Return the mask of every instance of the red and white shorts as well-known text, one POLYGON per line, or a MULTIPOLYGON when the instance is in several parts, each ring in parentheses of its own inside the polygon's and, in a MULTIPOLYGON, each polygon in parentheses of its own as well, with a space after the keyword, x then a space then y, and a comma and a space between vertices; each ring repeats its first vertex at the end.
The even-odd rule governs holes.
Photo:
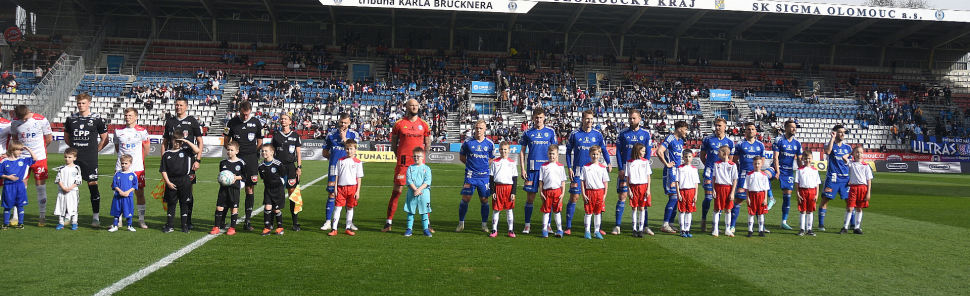
POLYGON ((146 187, 146 183, 145 172, 144 170, 141 171, 137 171, 133 173, 137 176, 138 182, 138 189, 140 190, 146 187))
POLYGON ((514 209, 515 205, 514 200, 511 200, 511 195, 513 194, 512 189, 513 186, 510 184, 495 184, 495 199, 492 205, 492 209, 496 211, 514 209))
POLYGON ((818 188, 798 188, 798 193, 802 200, 798 202, 798 212, 814 212, 816 208, 816 204, 817 192, 818 188))
POLYGON ((630 194, 629 199, 632 208, 651 207, 651 196, 648 190, 649 184, 630 184, 628 188, 630 194))
POLYGON ((552 212, 559 213, 562 209, 562 205, 560 197, 563 191, 563 188, 556 188, 554 189, 543 189, 542 192, 546 199, 544 200, 540 209, 542 213, 548 213, 552 212))
POLYGON ((584 209, 587 214, 602 214, 605 210, 605 189, 586 189, 585 192, 586 195, 590 200, 584 204, 584 209))
POLYGON ((358 185, 348 185, 344 186, 337 186, 335 202, 335 205, 339 207, 344 207, 353 208, 357 206, 357 200, 355 196, 357 192, 358 185))
POLYGON ((35 181, 41 181, 49 179, 48 173, 49 169, 47 163, 48 165, 47 159, 37 161, 32 165, 29 168, 30 173, 33 174, 35 181))
POLYGON ((733 200, 731 197, 731 191, 732 185, 716 184, 715 183, 714 188, 716 195, 714 203, 714 207, 715 211, 721 211, 733 209, 734 205, 733 200))
POLYGON ((696 188, 691 188, 689 189, 682 189, 679 191, 681 199, 677 203, 678 208, 678 212, 687 213, 691 213, 696 212, 695 198, 696 196, 696 188))
POLYGON ((858 208, 868 208, 870 202, 866 198, 869 191, 868 185, 862 184, 850 184, 849 187, 849 197, 847 200, 847 207, 858 208))
POLYGON ((749 215, 763 215, 767 213, 767 207, 765 201, 767 191, 748 191, 747 194, 748 211, 749 215))

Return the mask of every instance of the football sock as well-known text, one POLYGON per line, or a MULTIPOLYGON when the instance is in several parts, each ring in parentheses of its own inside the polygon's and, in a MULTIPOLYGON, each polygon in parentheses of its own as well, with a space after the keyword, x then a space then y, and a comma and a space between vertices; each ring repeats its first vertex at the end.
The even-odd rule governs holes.
POLYGON ((748 224, 749 232, 753 232, 753 228, 755 217, 754 215, 749 215, 748 224))
POLYGON ((818 218, 820 227, 823 226, 824 226, 824 221, 826 214, 826 209, 823 208, 819 210, 818 218))
POLYGON ((73 215, 72 214, 71 219, 72 224, 76 224, 77 222, 78 215, 77 217, 77 215, 73 215))
POLYGON ((562 228, 561 217, 562 219, 560 211, 554 214, 555 219, 557 228, 557 231, 562 231, 563 227, 562 228))
MULTIPOLYGON (((185 216, 187 225, 191 225, 192 223, 192 217, 194 205, 194 200, 193 196, 191 196, 185 201, 186 207, 185 216)), ((190 194, 190 196, 192 191, 191 187, 188 188, 190 194)))
POLYGON ((806 215, 804 212, 800 212, 799 217, 799 229, 804 231, 805 230, 806 230, 805 224, 806 220, 806 215))
POLYGON ((531 223, 531 218, 533 211, 533 203, 528 203, 528 201, 525 205, 524 209, 525 219, 524 221, 527 225, 531 223))
POLYGON ((4 215, 3 225, 9 225, 10 223, 10 219, 11 215, 10 208, 4 208, 3 216, 4 215))
POLYGON ((224 209, 222 212, 222 219, 220 219, 219 223, 221 227, 219 228, 223 228, 226 227, 226 220, 225 220, 228 214, 230 214, 231 210, 230 208, 224 208, 224 209))
POLYGON ((47 199, 47 194, 46 185, 36 185, 37 194, 37 198, 39 211, 39 218, 43 219, 46 215, 47 199))
POLYGON ((648 215, 647 208, 644 208, 640 213, 640 224, 641 222, 640 228, 641 232, 648 224, 648 215))
POLYGON ((718 224, 720 220, 721 212, 722 211, 715 211, 714 214, 712 224, 713 231, 718 231, 718 224))
POLYGON ((758 214, 758 219, 759 231, 761 232, 765 231, 764 224, 765 221, 764 214, 760 214, 759 216, 758 214))
POLYGON ((422 225, 424 230, 430 229, 430 225, 429 216, 431 216, 427 213, 421 215, 422 217, 422 225))
POLYGON ((638 226, 639 212, 635 207, 632 211, 631 216, 631 222, 632 230, 634 231, 638 231, 638 226))
POLYGON ((245 208, 246 214, 244 217, 244 219, 246 223, 250 223, 251 217, 253 216, 254 206, 254 197, 255 199, 254 193, 246 193, 245 198, 245 208))
POLYGON ((594 216, 595 230, 593 231, 598 232, 599 232, 601 228, 602 216, 602 214, 595 214, 594 216))
MULTIPOLYGON (((187 229, 188 221, 188 206, 186 202, 180 200, 179 205, 181 217, 181 226, 183 229, 187 229)), ((171 204, 169 208, 172 208, 171 204)))
POLYGON ((264 210, 264 229, 270 229, 272 225, 272 218, 273 218, 271 210, 264 210))
POLYGON ((576 205, 576 203, 571 201, 567 204, 566 213, 566 221, 565 228, 567 229, 571 229, 572 221, 574 216, 576 205))
POLYGON ((669 223, 673 223, 676 217, 675 215, 676 211, 677 198, 676 195, 669 195, 669 200, 665 207, 664 217, 664 221, 669 223))
POLYGON ((232 213, 231 216, 229 224, 230 222, 230 227, 235 227, 238 219, 238 212, 236 213, 232 213))
POLYGON ((407 229, 413 229, 414 217, 414 215, 409 213, 407 216, 407 229))
POLYGON ((388 204, 387 213, 387 218, 388 220, 392 220, 397 208, 399 198, 402 193, 401 191, 393 191, 392 189, 392 193, 388 204))
POLYGON ((223 216, 224 218, 224 211, 216 210, 215 213, 214 218, 215 218, 214 222, 214 226, 218 228, 222 228, 222 224, 224 221, 223 216))
POLYGON ((616 205, 616 209, 615 226, 619 227, 620 225, 621 227, 622 218, 624 214, 625 208, 625 204, 627 204, 623 201, 618 200, 616 205))
POLYGON ((685 213, 681 212, 678 216, 679 216, 679 223, 680 231, 684 231, 686 230, 685 213))
POLYGON ((806 225, 806 230, 812 230, 813 226, 813 217, 814 219, 813 213, 809 212, 807 213, 806 214, 806 220, 807 218, 806 225))
POLYGON ((590 214, 586 214, 584 217, 584 224, 585 230, 586 232, 590 232, 591 223, 592 215, 590 214))
POLYGON ((119 226, 119 217, 113 217, 113 218, 112 226, 116 226, 115 227, 119 226))
POLYGON ((462 200, 461 200, 459 204, 459 222, 464 222, 466 214, 467 214, 468 206, 468 201, 462 200))
POLYGON ((343 207, 337 206, 335 209, 332 219, 332 228, 330 229, 336 230, 338 225, 343 207))
POLYGON ((510 209, 508 210, 507 211, 507 221, 509 228, 508 228, 510 232, 513 231, 513 215, 514 217, 513 211, 514 210, 510 209))
POLYGON ((295 202, 291 201, 289 202, 291 211, 292 223, 294 225, 299 225, 299 222, 298 213, 295 212, 296 208, 296 206, 295 202))
POLYGON ((686 213, 686 220, 685 224, 687 231, 690 231, 692 224, 692 213, 686 213))
POLYGON ((130 227, 132 226, 132 219, 133 218, 130 217, 126 218, 127 222, 127 226, 130 227))
POLYGON ((63 225, 65 224, 65 220, 64 216, 57 216, 59 217, 58 222, 59 220, 59 224, 63 225))
POLYGON ((17 214, 20 225, 24 225, 26 221, 25 220, 24 218, 25 214, 23 207, 17 207, 17 214))
POLYGON ((852 221, 852 211, 855 209, 850 207, 846 213, 845 215, 844 228, 849 228, 849 225, 852 221))
POLYGON ((146 210, 146 205, 144 204, 139 204, 138 206, 137 204, 138 216, 138 220, 140 221, 144 221, 144 218, 146 210))
POLYGON ((731 211, 730 218, 730 225, 732 228, 736 227, 736 222, 738 219, 740 212, 741 207, 739 204, 735 204, 731 211))
MULTIPOLYGON (((855 210, 851 211, 851 216, 852 216, 850 220, 850 225, 853 224, 854 224, 855 218, 855 211, 853 211, 855 210)), ((847 214, 849 214, 848 212, 847 214)))
POLYGON ((861 228, 861 224, 863 213, 861 210, 862 209, 857 209, 855 220, 855 229, 859 229, 861 228))
POLYGON ((174 228, 174 221, 176 213, 176 207, 173 203, 168 206, 167 213, 167 222, 166 226, 169 227, 174 228))
POLYGON ((347 210, 346 227, 348 227, 348 228, 353 224, 354 208, 348 208, 347 210))
POLYGON ((735 221, 730 213, 724 213, 725 219, 725 231, 729 228, 727 227, 732 227, 733 229, 735 221))
POLYGON ((792 195, 790 193, 788 194, 783 194, 782 215, 782 219, 783 223, 787 224, 787 222, 790 210, 791 203, 791 199, 792 195))
POLYGON ((329 198, 326 204, 326 220, 332 220, 335 204, 335 198, 329 198))
POLYGON ((98 216, 100 208, 100 196, 99 187, 96 185, 89 185, 90 198, 92 206, 92 210, 94 214, 94 219, 98 221, 98 216))
POLYGON ((702 203, 702 219, 705 220, 707 219, 707 216, 710 210, 712 199, 713 201, 713 194, 709 193, 706 193, 704 199, 702 203))
POLYGON ((543 213, 542 218, 542 225, 544 231, 549 225, 549 222, 550 214, 548 213, 543 213))
POLYGON ((484 223, 488 222, 488 217, 490 212, 490 208, 488 203, 487 201, 481 203, 480 210, 483 224, 484 223))
POLYGON ((283 227, 282 211, 278 210, 276 211, 275 212, 276 227, 281 228, 283 227))
POLYGON ((494 211, 494 212, 492 215, 492 229, 493 231, 497 231, 497 228, 501 211, 494 211))

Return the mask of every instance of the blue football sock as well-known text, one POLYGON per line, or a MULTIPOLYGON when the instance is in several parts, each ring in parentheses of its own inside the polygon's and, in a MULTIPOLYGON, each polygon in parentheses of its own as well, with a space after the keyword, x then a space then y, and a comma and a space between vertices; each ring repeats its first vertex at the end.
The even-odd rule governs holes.
POLYGON ((705 194, 705 198, 702 203, 702 220, 706 220, 710 209, 711 203, 713 199, 713 195, 711 194, 705 194))
POLYGON ((22 226, 23 225, 25 224, 24 213, 25 213, 23 209, 19 207, 18 208, 18 216, 19 222, 22 226))
POLYGON ((429 226, 430 221, 429 220, 429 214, 425 213, 426 214, 421 214, 422 219, 422 223, 423 229, 430 229, 429 226))
POLYGON ((467 213, 468 207, 468 201, 462 200, 461 199, 459 206, 459 219, 460 223, 465 221, 465 217, 467 213))
POLYGON ((332 219, 333 213, 335 206, 335 198, 329 198, 326 205, 326 217, 327 221, 331 221, 332 219))
POLYGON ((736 227, 736 223, 738 219, 738 217, 740 213, 741 206, 738 204, 737 204, 732 208, 731 212, 732 218, 731 228, 736 227))
POLYGON ((127 218, 127 226, 131 227, 132 225, 132 218, 127 218))
POLYGON ((574 202, 570 202, 567 204, 566 211, 566 223, 564 227, 566 229, 571 229, 572 222, 575 211, 576 205, 574 202))
POLYGON ((3 224, 5 225, 9 225, 11 216, 10 210, 9 208, 5 208, 3 214, 3 219, 4 217, 3 224))
POLYGON ((851 212, 850 223, 850 227, 852 227, 853 229, 855 228, 851 226, 854 226, 855 224, 855 211, 853 211, 851 212))
POLYGON ((783 194, 782 216, 782 220, 787 221, 789 215, 791 203, 791 194, 783 194))
POLYGON ((409 213, 407 216, 407 229, 413 229, 414 219, 414 215, 409 213))
POLYGON ((676 208, 678 199, 677 199, 676 195, 670 195, 668 202, 665 207, 664 217, 664 221, 669 223, 673 223, 676 217, 675 212, 676 214, 676 208))
POLYGON ((113 223, 112 226, 118 226, 119 224, 119 219, 118 217, 114 217, 113 219, 113 223))
POLYGON ((524 208, 525 218, 525 222, 526 224, 530 224, 531 222, 531 218, 533 211, 533 203, 526 203, 526 204, 524 208))
POLYGON ((616 205, 616 209, 615 226, 619 227, 620 225, 621 227, 621 222, 624 214, 625 206, 625 202, 623 201, 618 201, 616 205))
POLYGON ((824 226, 824 221, 826 214, 826 209, 823 208, 818 211, 818 220, 819 226, 824 226))
POLYGON ((482 220, 483 223, 487 223, 489 218, 490 210, 490 208, 488 202, 483 202, 480 209, 482 220))

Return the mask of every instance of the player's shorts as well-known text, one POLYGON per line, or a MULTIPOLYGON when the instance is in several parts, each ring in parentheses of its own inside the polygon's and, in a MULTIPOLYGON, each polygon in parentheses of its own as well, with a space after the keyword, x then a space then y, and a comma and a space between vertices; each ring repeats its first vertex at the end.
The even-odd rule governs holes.
POLYGON ((399 164, 395 166, 394 173, 394 177, 393 184, 402 186, 406 185, 407 179, 406 177, 407 171, 408 166, 399 164))
POLYGON ((299 184, 299 178, 296 173, 297 169, 295 163, 281 163, 284 175, 287 181, 285 185, 286 188, 289 189, 297 188, 299 184))
MULTIPOLYGON (((98 181, 99 177, 98 162, 97 158, 92 159, 80 158, 80 157, 76 159, 75 164, 80 168, 82 180, 90 182, 93 181, 98 181)), ((30 168, 31 171, 35 173, 35 180, 47 179, 47 160, 45 159, 34 163, 30 168), (42 178, 37 176, 43 174, 42 178), (42 169, 44 173, 40 173, 42 169)))
POLYGON ((237 157, 243 160, 245 164, 243 170, 244 174, 249 177, 245 182, 246 186, 254 186, 258 183, 259 177, 258 168, 259 162, 259 158, 257 154, 238 154, 237 157))
POLYGON ((649 184, 629 184, 629 190, 630 194, 628 198, 632 208, 651 207, 651 195, 648 189, 649 184))
POLYGON ((133 201, 131 197, 122 197, 115 195, 112 201, 110 213, 112 217, 128 218, 132 218, 133 214, 133 207, 134 209, 133 201))
POLYGON ((674 168, 663 168, 663 181, 664 191, 667 195, 671 195, 676 194, 678 189, 674 183, 677 182, 677 170, 674 168))
POLYGON ((28 202, 26 190, 26 186, 23 182, 13 181, 17 183, 7 184, 4 185, 2 191, 2 201, 1 203, 3 208, 8 209, 15 207, 19 207, 21 211, 24 206, 28 205, 28 202))
POLYGON ((491 195, 489 188, 489 178, 465 178, 463 186, 460 192, 461 195, 466 196, 470 196, 477 190, 479 198, 483 198, 487 197, 491 195))
POLYGON ((748 198, 747 193, 745 188, 743 188, 746 181, 747 171, 741 171, 737 180, 737 186, 735 195, 735 199, 745 200, 748 198))
POLYGON ((860 208, 868 208, 869 203, 866 199, 866 195, 868 194, 869 190, 868 185, 862 184, 854 184, 849 186, 849 197, 847 200, 847 207, 860 208))
POLYGON ((767 213, 767 205, 765 204, 766 198, 766 191, 759 191, 757 192, 748 192, 748 200, 747 204, 748 210, 749 215, 762 215, 767 213))
MULTIPOLYGON (((29 167, 29 170, 33 175, 35 181, 40 181, 49 179, 48 172, 47 159, 37 161, 29 167)), ((97 181, 97 163, 95 160, 94 165, 94 169, 93 173, 87 172, 84 166, 81 167, 82 175, 82 179, 86 181, 97 181), (87 178, 93 174, 93 180, 87 178)))
POLYGON ((264 194, 263 205, 270 205, 273 210, 279 210, 285 207, 285 187, 279 187, 275 188, 269 187, 264 187, 264 194))
POLYGON ((337 189, 335 201, 335 205, 339 207, 344 207, 353 208, 357 206, 358 202, 357 198, 355 196, 357 192, 359 185, 346 185, 344 186, 337 186, 336 190, 337 189))
POLYGON ((621 175, 622 176, 618 176, 618 179, 616 183, 616 193, 620 194, 621 193, 628 193, 629 191, 629 184, 623 184, 626 183, 626 177, 621 175))
POLYGON ((779 180, 781 190, 794 190, 794 171, 786 169, 780 169, 779 176, 779 180))
POLYGON ((733 200, 734 199, 730 198, 732 185, 716 184, 714 186, 714 190, 716 194, 716 197, 714 201, 714 210, 716 211, 731 210, 734 206, 733 200))
POLYGON ((240 192, 240 188, 237 186, 220 186, 217 199, 217 207, 229 208, 233 209, 238 208, 239 204, 240 192))
POLYGON ((562 208, 562 202, 560 198, 563 188, 556 188, 554 189, 543 189, 542 193, 546 198, 543 202, 540 209, 542 213, 548 213, 552 212, 557 213, 561 212, 562 208))
POLYGON ((133 173, 137 176, 138 184, 137 189, 140 190, 146 187, 146 182, 145 171, 144 170, 140 171, 137 171, 133 173))
POLYGON ((799 188, 798 193, 802 200, 798 202, 798 212, 815 212, 816 206, 817 188, 799 188))
POLYGON ((542 171, 536 170, 528 170, 525 178, 525 182, 523 188, 524 191, 528 193, 536 193, 539 191, 538 184, 540 180, 540 172, 542 171))
POLYGON ((492 209, 496 211, 512 209, 516 208, 515 207, 515 201, 511 199, 512 192, 513 186, 510 184, 495 184, 495 199, 492 204, 492 209))
POLYGON ((574 176, 571 181, 569 191, 570 194, 582 194, 582 190, 580 185, 582 181, 580 179, 578 176, 574 176))
POLYGON ((421 195, 415 196, 413 191, 409 187, 408 191, 403 208, 404 211, 408 213, 417 215, 422 214, 431 213, 432 209, 430 203, 431 202, 429 189, 424 190, 421 195))
POLYGON ((714 171, 713 166, 709 167, 705 167, 703 174, 703 187, 706 192, 710 192, 714 191, 713 175, 714 171))
POLYGON ((687 213, 691 213, 696 212, 696 203, 694 197, 695 197, 697 188, 691 188, 689 189, 681 189, 680 192, 681 199, 677 202, 678 212, 687 213))
POLYGON ((832 182, 827 178, 824 186, 823 197, 830 199, 835 199, 835 196, 838 195, 844 200, 849 198, 849 189, 848 182, 832 182))
POLYGON ((585 192, 590 201, 584 204, 584 209, 586 214, 602 214, 605 210, 605 189, 587 189, 585 192))

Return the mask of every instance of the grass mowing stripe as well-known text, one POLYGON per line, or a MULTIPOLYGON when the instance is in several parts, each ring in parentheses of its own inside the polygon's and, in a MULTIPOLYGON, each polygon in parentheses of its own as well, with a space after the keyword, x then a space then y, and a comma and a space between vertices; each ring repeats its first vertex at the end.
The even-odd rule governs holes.
MULTIPOLYGON (((123 279, 100 291, 95 295, 100 296, 107 295, 111 295, 123 289, 129 285, 162 268, 170 264, 175 260, 191 252, 219 235, 206 235, 183 248, 163 258, 157 262, 123 279)), ((301 190, 327 177, 326 174, 302 186, 301 190)), ((259 211, 253 211, 252 217, 256 215, 259 211)))

